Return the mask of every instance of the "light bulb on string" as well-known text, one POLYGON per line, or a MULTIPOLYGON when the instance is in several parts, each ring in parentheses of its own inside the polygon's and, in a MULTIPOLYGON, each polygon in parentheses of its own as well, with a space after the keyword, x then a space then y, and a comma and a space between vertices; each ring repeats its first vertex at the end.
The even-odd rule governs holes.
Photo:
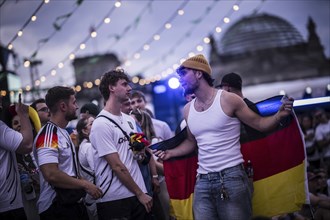
POLYGON ((94 82, 96 86, 100 85, 101 80, 100 79, 96 79, 94 82))
POLYGON ((215 30, 217 33, 223 32, 222 31, 221 27, 216 27, 215 30))
POLYGON ((156 34, 157 35, 154 35, 153 39, 156 41, 160 40, 160 35, 156 34))
POLYGON ((121 2, 120 1, 116 1, 115 3, 115 7, 119 8, 121 6, 121 2))
POLYGON ((91 32, 91 37, 94 38, 97 36, 97 32, 96 31, 92 31, 94 32, 91 32))
POLYGON ((192 57, 196 55, 195 54, 194 52, 190 52, 188 55, 188 57, 192 57))
POLYGON ((87 47, 86 46, 83 42, 82 44, 79 45, 81 46, 79 46, 81 50, 83 50, 87 47))
POLYGON ((141 56, 141 54, 139 53, 135 53, 134 56, 135 59, 139 59, 141 56))
POLYGON ((37 16, 33 15, 31 18, 31 21, 36 21, 37 20, 37 16))
POLYGON ((24 67, 28 68, 30 65, 31 64, 29 60, 24 61, 24 65, 23 63, 24 67))
POLYGON ((205 44, 209 44, 210 42, 210 38, 208 37, 204 37, 203 41, 204 41, 205 44))
POLYGON ((173 26, 169 23, 166 23, 165 26, 166 29, 169 29, 173 26))
POLYGON ((71 60, 75 59, 75 54, 71 53, 69 56, 70 61, 71 60))
POLYGON ((81 87, 80 85, 77 85, 75 88, 76 91, 79 92, 80 92, 82 88, 81 87))
POLYGON ((147 44, 146 43, 143 47, 144 50, 146 51, 150 49, 150 46, 147 44))
POLYGON ((200 52, 203 51, 203 46, 199 45, 196 47, 196 50, 200 52))
POLYGON ((125 65, 126 67, 131 66, 132 62, 131 64, 131 61, 127 60, 125 63, 125 65))
POLYGON ((135 76, 132 78, 132 82, 136 84, 137 83, 139 82, 139 77, 135 76))
POLYGON ((104 20, 104 24, 105 23, 107 24, 111 22, 111 19, 109 18, 105 18, 104 20))

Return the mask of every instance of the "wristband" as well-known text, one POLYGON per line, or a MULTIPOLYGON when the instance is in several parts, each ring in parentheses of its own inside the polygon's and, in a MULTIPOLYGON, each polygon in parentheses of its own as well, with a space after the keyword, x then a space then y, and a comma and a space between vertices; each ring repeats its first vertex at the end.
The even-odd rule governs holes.
POLYGON ((155 178, 158 178, 158 175, 154 175, 151 177, 155 178))

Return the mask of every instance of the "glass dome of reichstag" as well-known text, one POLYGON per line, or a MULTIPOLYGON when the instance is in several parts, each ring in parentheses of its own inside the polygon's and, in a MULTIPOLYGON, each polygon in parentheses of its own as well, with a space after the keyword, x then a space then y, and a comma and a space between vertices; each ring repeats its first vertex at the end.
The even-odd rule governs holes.
POLYGON ((296 29, 295 27, 285 20, 276 16, 271 15, 267 14, 256 14, 251 16, 243 18, 234 24, 228 29, 224 35, 221 40, 220 47, 221 54, 238 54, 253 51, 265 49, 290 46, 305 43, 300 33, 296 29))

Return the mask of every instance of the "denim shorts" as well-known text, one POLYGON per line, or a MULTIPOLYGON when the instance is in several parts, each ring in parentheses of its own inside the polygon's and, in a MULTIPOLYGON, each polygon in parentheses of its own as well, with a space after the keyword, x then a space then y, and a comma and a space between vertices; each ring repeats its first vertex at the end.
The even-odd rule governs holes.
POLYGON ((206 219, 211 220, 215 219, 224 220, 249 220, 252 216, 252 190, 246 173, 242 164, 225 169, 223 171, 205 174, 198 174, 197 177, 194 193, 194 199, 193 206, 194 216, 196 220, 202 220, 206 219))

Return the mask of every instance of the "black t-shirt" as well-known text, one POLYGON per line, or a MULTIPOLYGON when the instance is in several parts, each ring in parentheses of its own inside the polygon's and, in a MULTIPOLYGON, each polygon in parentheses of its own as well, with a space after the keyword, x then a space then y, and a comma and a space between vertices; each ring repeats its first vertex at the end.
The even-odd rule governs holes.
MULTIPOLYGON (((240 142, 242 143, 258 139, 266 136, 265 134, 243 123, 242 122, 241 129, 240 142)), ((243 98, 244 101, 251 110, 258 114, 260 114, 259 110, 258 109, 255 104, 246 98, 243 98)))

